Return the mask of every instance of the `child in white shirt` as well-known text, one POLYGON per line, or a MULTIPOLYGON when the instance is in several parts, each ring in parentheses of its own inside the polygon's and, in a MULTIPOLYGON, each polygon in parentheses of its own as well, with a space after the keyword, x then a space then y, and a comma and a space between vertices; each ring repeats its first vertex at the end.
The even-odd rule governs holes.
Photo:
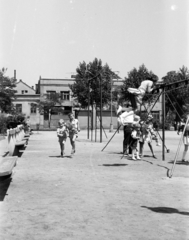
POLYGON ((147 80, 142 81, 141 84, 138 89, 136 88, 128 88, 128 92, 131 94, 130 98, 133 108, 136 109, 137 107, 137 103, 141 105, 142 104, 142 100, 145 94, 146 93, 150 93, 154 90, 156 89, 155 84, 157 80, 153 80, 153 78, 152 77, 148 77, 147 80))
POLYGON ((71 114, 68 114, 69 120, 69 122, 67 126, 68 126, 70 141, 70 142, 72 146, 71 156, 75 153, 76 149, 74 148, 76 148, 75 141, 78 136, 78 132, 80 131, 79 122, 77 118, 76 120, 73 114, 74 113, 69 113, 71 114))

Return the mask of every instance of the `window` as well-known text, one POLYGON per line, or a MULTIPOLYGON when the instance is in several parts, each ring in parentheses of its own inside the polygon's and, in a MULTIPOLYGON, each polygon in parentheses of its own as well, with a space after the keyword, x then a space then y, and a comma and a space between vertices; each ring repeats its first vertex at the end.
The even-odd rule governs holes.
POLYGON ((22 113, 22 104, 16 104, 16 112, 18 113, 22 113))
POLYGON ((49 99, 53 98, 51 97, 56 94, 56 91, 47 91, 47 98, 49 99))
POLYGON ((68 91, 62 91, 61 94, 61 100, 70 100, 70 92, 68 91))
POLYGON ((37 105, 35 104, 31 104, 31 108, 30 111, 31 109, 31 114, 36 114, 37 105))
POLYGON ((28 93, 28 90, 22 90, 21 92, 22 94, 27 93, 28 93))

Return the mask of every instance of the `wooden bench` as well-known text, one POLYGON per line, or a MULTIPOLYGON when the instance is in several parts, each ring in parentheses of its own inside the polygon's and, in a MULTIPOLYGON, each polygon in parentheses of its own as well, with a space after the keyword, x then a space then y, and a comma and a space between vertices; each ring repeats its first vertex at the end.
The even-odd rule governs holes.
POLYGON ((17 158, 19 157, 15 156, 11 157, 7 156, 9 157, 0 157, 0 177, 4 176, 9 175, 11 174, 14 167, 15 165, 16 167, 17 158))
POLYGON ((22 127, 22 126, 18 125, 20 126, 17 126, 17 128, 7 130, 8 147, 9 152, 9 156, 13 156, 18 155, 18 148, 23 147, 27 144, 29 138, 24 138, 24 131, 22 127))

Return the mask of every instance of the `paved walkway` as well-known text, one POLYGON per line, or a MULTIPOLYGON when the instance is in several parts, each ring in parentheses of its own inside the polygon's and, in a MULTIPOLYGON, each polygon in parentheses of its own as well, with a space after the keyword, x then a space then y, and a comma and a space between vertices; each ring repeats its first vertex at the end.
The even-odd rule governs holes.
POLYGON ((158 159, 154 161, 147 146, 145 146, 145 157, 140 162, 125 158, 121 159, 123 132, 117 133, 105 150, 101 151, 112 134, 107 131, 108 139, 103 135, 103 143, 87 141, 87 131, 81 131, 77 142, 77 150, 74 157, 70 158, 71 147, 68 140, 66 144, 66 158, 59 158, 60 151, 55 132, 34 132, 30 139, 27 147, 19 159, 11 179, 5 179, 1 185, 2 186, 0 206, 0 239, 5 240, 88 240, 183 240, 189 239, 189 166, 178 161, 172 178, 167 177, 167 170, 171 168, 179 140, 179 136, 174 132, 166 132, 166 146, 170 149, 170 153, 166 153, 166 160, 162 161, 161 148, 153 144, 158 159), (2 196, 5 187, 7 191, 5 196, 2 196))

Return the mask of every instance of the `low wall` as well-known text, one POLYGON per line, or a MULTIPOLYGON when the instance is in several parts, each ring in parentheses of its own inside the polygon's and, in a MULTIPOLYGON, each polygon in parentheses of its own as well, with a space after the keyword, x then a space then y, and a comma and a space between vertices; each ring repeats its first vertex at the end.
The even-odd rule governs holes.
MULTIPOLYGON (((112 112, 112 118, 111 115, 111 111, 108 110, 104 111, 106 110, 102 111, 102 125, 104 129, 108 129, 110 128, 111 120, 112 122, 113 128, 116 128, 116 130, 118 125, 117 122, 117 118, 114 112, 112 112)), ((88 111, 86 110, 80 110, 78 115, 78 119, 80 124, 80 128, 83 129, 87 129, 88 125, 88 111)), ((98 129, 99 127, 100 129, 100 111, 97 111, 97 117, 95 117, 95 113, 94 112, 92 117, 92 111, 90 111, 89 118, 89 123, 90 129, 93 124, 93 128, 94 130, 96 125, 98 129)))

